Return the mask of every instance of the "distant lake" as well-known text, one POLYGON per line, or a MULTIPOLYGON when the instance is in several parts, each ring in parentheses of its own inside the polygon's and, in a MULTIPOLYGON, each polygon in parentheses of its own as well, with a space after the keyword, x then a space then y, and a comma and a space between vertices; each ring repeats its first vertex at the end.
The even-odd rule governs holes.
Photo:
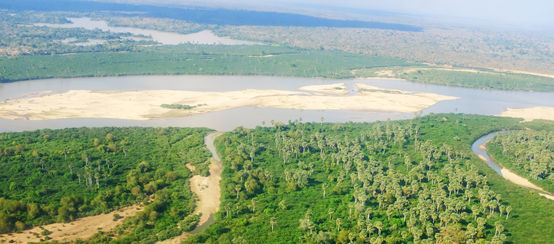
POLYGON ((155 41, 165 45, 173 45, 185 43, 200 44, 238 45, 260 45, 261 43, 233 39, 225 37, 220 37, 208 30, 201 31, 196 33, 187 34, 183 34, 171 32, 167 32, 145 29, 126 27, 119 27, 109 26, 107 22, 102 20, 93 20, 89 18, 67 18, 73 23, 59 24, 37 23, 34 26, 44 26, 54 28, 83 28, 89 30, 99 29, 103 31, 118 33, 130 33, 137 36, 144 36, 151 37, 153 41, 155 41))
MULTIPOLYGON (((0 101, 28 96, 37 96, 42 92, 52 90, 56 92, 79 89, 94 90, 137 90, 168 89, 198 91, 228 91, 250 89, 272 89, 295 90, 302 86, 339 83, 345 83, 352 93, 356 83, 362 83, 383 88, 399 89, 411 91, 428 92, 459 97, 460 99, 440 102, 424 110, 422 114, 437 113, 459 113, 493 115, 499 114, 507 108, 523 108, 539 106, 554 106, 554 92, 531 92, 484 90, 412 83, 400 80, 338 79, 252 76, 211 76, 176 75, 172 76, 136 76, 79 78, 34 80, 0 84, 0 101)), ((252 127, 259 125, 268 125, 273 121, 287 122, 300 119, 304 122, 326 122, 368 122, 391 119, 392 120, 413 118, 413 113, 388 112, 282 109, 250 107, 237 108, 176 118, 153 119, 144 121, 109 119, 90 119, 84 118, 35 121, 25 120, 12 120, 0 119, 0 131, 16 131, 49 128, 53 129, 70 127, 129 126, 161 126, 206 127, 224 131, 231 130, 239 126, 252 127)))

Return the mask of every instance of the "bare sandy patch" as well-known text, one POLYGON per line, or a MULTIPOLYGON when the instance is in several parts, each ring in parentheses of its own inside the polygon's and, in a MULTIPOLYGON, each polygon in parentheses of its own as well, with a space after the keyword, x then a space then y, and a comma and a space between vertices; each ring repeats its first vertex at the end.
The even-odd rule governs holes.
POLYGON ((16 99, 0 102, 0 118, 13 119, 43 120, 69 118, 105 118, 139 120, 167 117, 179 117, 194 114, 210 112, 246 106, 311 110, 343 110, 415 112, 426 108, 438 102, 458 98, 429 93, 408 92, 388 89, 372 90, 359 95, 344 96, 313 94, 307 92, 280 90, 255 90, 249 89, 240 91, 216 92, 169 90, 117 91, 105 91, 73 90, 62 93, 53 94, 37 97, 16 99), (177 104, 195 106, 190 109, 174 109, 162 108, 161 104, 177 104))
POLYGON ((538 194, 548 199, 553 200, 554 200, 554 196, 542 193, 540 193, 538 194))
POLYGON ((346 84, 342 83, 336 83, 334 84, 322 85, 318 85, 304 86, 299 88, 299 90, 304 91, 312 92, 318 94, 326 94, 343 95, 347 94, 346 84))
POLYGON ((550 78, 554 78, 554 75, 552 74, 541 73, 535 72, 524 71, 518 70, 509 69, 505 69, 491 68, 494 70, 500 72, 506 72, 518 74, 525 74, 529 75, 540 76, 550 78))
POLYGON ((17 243, 40 242, 42 237, 41 232, 45 229, 51 232, 48 236, 50 241, 68 242, 78 240, 84 240, 89 238, 100 230, 105 232, 110 230, 122 223, 126 217, 133 216, 143 209, 137 205, 133 205, 106 214, 102 214, 94 216, 84 217, 68 223, 56 223, 33 228, 19 233, 4 234, 0 235, 0 242, 13 242, 17 243), (117 214, 124 218, 114 219, 114 215, 117 214))
POLYGON ((522 118, 526 121, 531 121, 535 119, 552 120, 554 120, 554 107, 540 106, 539 107, 523 108, 521 109, 507 108, 507 110, 498 116, 509 117, 522 118))

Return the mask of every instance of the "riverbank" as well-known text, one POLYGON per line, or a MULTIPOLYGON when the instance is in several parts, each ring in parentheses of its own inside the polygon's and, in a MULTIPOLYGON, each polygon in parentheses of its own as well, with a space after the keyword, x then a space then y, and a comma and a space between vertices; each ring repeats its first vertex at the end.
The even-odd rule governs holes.
POLYGON ((525 178, 518 175, 493 160, 489 155, 487 150, 486 145, 495 134, 500 132, 494 132, 480 138, 476 140, 472 146, 472 151, 483 161, 505 179, 517 185, 530 189, 537 191, 540 195, 550 200, 554 200, 554 196, 540 187, 534 184, 525 178))
MULTIPOLYGON (((205 177, 199 175, 195 175, 190 179, 191 191, 198 196, 197 207, 195 214, 202 214, 196 228, 190 232, 186 232, 174 238, 159 242, 161 244, 175 244, 180 243, 193 233, 197 233, 205 228, 210 224, 210 220, 213 220, 213 214, 219 210, 221 193, 219 184, 223 167, 220 159, 215 148, 214 141, 221 133, 219 132, 209 133, 205 138, 205 142, 206 146, 211 153, 212 154, 211 163, 209 167, 209 176, 205 177)), ((186 165, 190 168, 194 166, 191 165, 186 165)))
POLYGON ((499 115, 500 116, 507 117, 511 117, 522 118, 526 121, 531 121, 537 119, 550 120, 554 120, 554 107, 540 106, 538 107, 525 108, 519 109, 511 108, 507 108, 507 110, 499 115))

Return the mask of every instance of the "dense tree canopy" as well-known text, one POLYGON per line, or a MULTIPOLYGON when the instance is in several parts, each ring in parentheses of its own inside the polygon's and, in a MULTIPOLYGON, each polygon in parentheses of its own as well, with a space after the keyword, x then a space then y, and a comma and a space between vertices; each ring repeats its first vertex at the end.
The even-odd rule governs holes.
MULTIPOLYGON (((176 224, 192 213, 195 201, 190 190, 188 179, 191 175, 184 163, 190 163, 196 166, 198 173, 205 174, 209 155, 203 144, 203 137, 209 131, 205 129, 171 128, 78 128, 58 130, 43 130, 28 132, 0 134, 0 233, 6 233, 52 222, 67 222, 79 217, 98 214, 136 203, 143 202, 146 206, 144 211, 135 218, 135 224, 144 229, 155 229, 160 240, 179 234, 183 231, 176 224)), ((136 231, 136 235, 146 231, 136 231)))
MULTIPOLYGON (((219 139, 219 148, 223 155, 224 169, 222 185, 224 201, 216 223, 204 233, 190 238, 187 242, 237 242, 241 240, 263 242, 345 243, 349 242, 396 243, 417 241, 432 242, 477 242, 485 240, 499 243, 508 239, 508 232, 503 226, 511 220, 509 214, 512 208, 499 193, 491 189, 487 177, 475 166, 469 146, 461 147, 461 138, 447 138, 452 134, 463 132, 463 139, 485 133, 492 128, 482 127, 472 132, 468 128, 468 124, 475 125, 487 119, 465 119, 461 116, 428 116, 421 120, 364 124, 346 124, 290 123, 286 125, 278 124, 271 128, 258 128, 254 130, 239 128, 219 139)), ((493 126, 499 121, 490 119, 489 123, 493 126)))
POLYGON ((554 131, 534 130, 525 130, 523 131, 515 131, 499 134, 492 139, 488 146, 493 157, 501 161, 504 166, 511 169, 541 186, 546 190, 550 192, 554 192, 554 131))

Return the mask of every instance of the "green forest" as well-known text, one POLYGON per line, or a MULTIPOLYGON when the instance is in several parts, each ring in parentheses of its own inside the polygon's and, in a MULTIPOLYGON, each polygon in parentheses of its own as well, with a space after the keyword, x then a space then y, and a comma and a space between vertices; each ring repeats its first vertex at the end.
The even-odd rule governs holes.
POLYGON ((524 130, 526 131, 514 131, 497 135, 487 145, 492 157, 502 163, 502 165, 512 170, 521 176, 523 176, 544 189, 549 192, 554 192, 554 131, 524 130))
POLYGON ((45 55, 6 57, 0 57, 0 81, 4 82, 31 79, 62 77, 105 76, 114 76, 138 74, 147 75, 174 74, 246 75, 290 76, 305 77, 353 78, 352 69, 408 65, 409 63, 399 59, 383 57, 358 55, 337 51, 312 50, 275 46, 236 46, 183 44, 172 46, 160 46, 145 48, 132 52, 102 52, 80 53, 61 55, 45 55))
POLYGON ((217 144, 223 160, 222 203, 215 222, 205 231, 189 238, 185 243, 247 243, 251 242, 280 243, 346 243, 355 242, 388 243, 435 242, 474 243, 490 242, 545 243, 554 238, 554 231, 537 230, 539 225, 548 225, 554 217, 554 205, 551 201, 511 184, 503 179, 473 155, 470 144, 479 137, 493 131, 504 129, 519 129, 523 127, 517 120, 482 116, 458 115, 431 115, 419 119, 393 122, 331 124, 301 123, 277 124, 273 127, 259 127, 252 130, 239 128, 218 138, 217 144))
MULTIPOLYGON (((162 240, 179 234, 183 231, 193 228, 198 220, 198 216, 191 215, 195 208, 195 198, 190 190, 188 179, 193 175, 184 165, 188 163, 195 165, 200 174, 206 174, 210 153, 205 149, 203 140, 209 129, 171 128, 76 128, 74 129, 50 130, 0 134, 0 190, 0 233, 19 231, 34 226, 55 222, 68 222, 80 217, 105 213, 121 207, 136 204, 145 205, 145 209, 136 216, 127 220, 125 226, 132 226, 134 231, 130 233, 121 233, 120 239, 129 241, 138 240, 156 241, 154 233, 162 240), (177 223, 182 222, 183 229, 179 229, 177 223)), ((110 241, 107 236, 103 240, 110 241)))
MULTIPOLYGON (((540 133, 553 131, 551 123, 543 122, 520 123, 517 119, 457 114, 436 114, 408 120, 367 123, 300 123, 294 120, 287 124, 276 122, 273 126, 248 129, 240 127, 216 138, 216 147, 223 161, 221 204, 213 223, 204 231, 187 238, 186 243, 364 243, 460 242, 469 243, 546 243, 554 238, 554 231, 542 228, 554 220, 554 204, 536 193, 509 183, 487 166, 471 152, 470 147, 474 140, 493 131, 526 129, 539 131, 524 136, 541 141, 540 133)), ((126 218, 123 224, 108 232, 99 232, 89 239, 78 243, 152 243, 176 236, 195 227, 200 217, 194 214, 195 200, 188 179, 194 174, 206 175, 209 154, 202 141, 208 129, 170 128, 77 128, 0 134, 0 177, 5 184, 0 184, 0 226, 3 233, 12 232, 52 222, 67 222, 80 217, 102 213, 133 204, 141 204, 146 207, 136 215, 126 218), (195 164, 197 172, 190 172, 185 163, 195 164)), ((42 240, 48 240, 47 232, 42 240)), ((543 142, 532 142, 538 146, 543 142)))
POLYGON ((171 75, 180 74, 223 75, 256 75, 333 78, 338 79, 351 78, 378 77, 375 71, 390 67, 398 72, 393 77, 414 82, 463 87, 509 90, 542 91, 554 91, 554 79, 540 76, 497 72, 469 72, 434 69, 430 66, 414 64, 400 59, 377 56, 370 56, 346 53, 341 51, 315 50, 278 46, 234 46, 181 44, 183 45, 146 47, 131 51, 106 52, 102 51, 64 54, 0 57, 0 82, 65 77, 83 77, 137 75, 171 75), (403 67, 413 69, 424 68, 416 72, 403 72, 403 67))

